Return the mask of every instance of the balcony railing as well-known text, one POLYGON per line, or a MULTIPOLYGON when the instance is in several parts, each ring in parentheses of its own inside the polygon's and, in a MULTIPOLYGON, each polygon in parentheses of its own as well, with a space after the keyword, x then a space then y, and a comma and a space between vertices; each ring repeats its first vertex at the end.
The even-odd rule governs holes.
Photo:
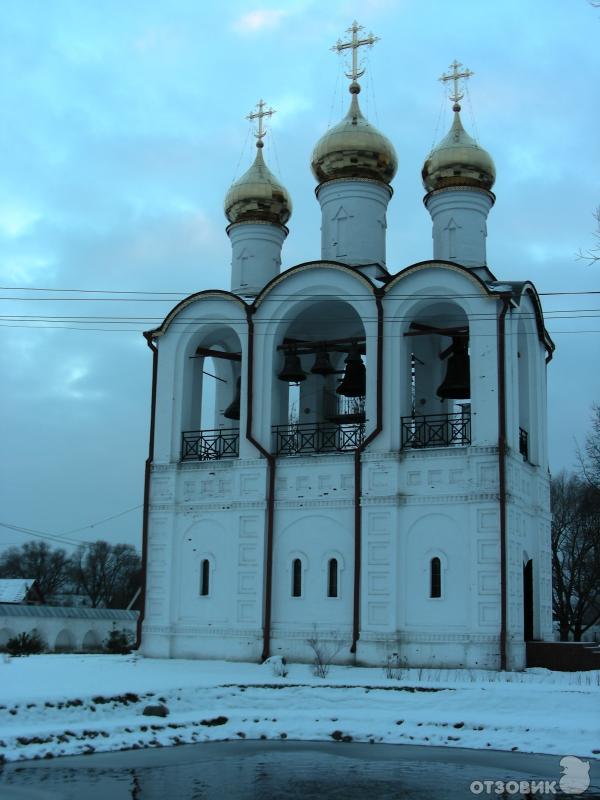
POLYGON ((528 432, 520 427, 519 430, 519 452, 527 462, 528 459, 528 432))
POLYGON ((402 417, 402 448, 418 448, 456 446, 463 446, 471 444, 471 418, 469 412, 460 412, 462 413, 429 415, 402 417))
POLYGON ((203 461, 238 457, 239 451, 239 429, 218 429, 216 430, 208 430, 186 431, 182 433, 182 461, 198 460, 203 461))
POLYGON ((273 426, 274 450, 277 455, 289 456, 310 453, 326 453, 352 451, 359 447, 364 438, 365 427, 364 422, 356 423, 337 424, 327 423, 309 423, 273 426))

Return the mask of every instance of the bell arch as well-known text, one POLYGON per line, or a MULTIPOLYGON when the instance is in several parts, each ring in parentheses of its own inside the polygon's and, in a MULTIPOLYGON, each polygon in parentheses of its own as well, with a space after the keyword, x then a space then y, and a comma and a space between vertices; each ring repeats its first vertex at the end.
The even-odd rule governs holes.
POLYGON ((471 414, 471 379, 470 328, 468 314, 459 302, 451 297, 437 299, 433 298, 421 300, 405 310, 401 322, 404 374, 399 369, 397 379, 400 383, 402 418, 401 447, 425 447, 469 444, 471 440, 470 422, 471 414))
POLYGON ((182 455, 183 460, 191 459, 206 460, 237 456, 239 452, 239 435, 242 410, 242 343, 237 331, 231 326, 226 324, 204 325, 192 334, 181 348, 179 357, 183 362, 183 373, 181 405, 182 455))

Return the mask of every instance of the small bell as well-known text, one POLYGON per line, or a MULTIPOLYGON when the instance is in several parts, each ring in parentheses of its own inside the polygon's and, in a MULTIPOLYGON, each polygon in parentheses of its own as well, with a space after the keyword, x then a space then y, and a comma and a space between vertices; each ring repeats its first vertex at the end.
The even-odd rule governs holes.
POLYGON ((223 416, 228 419, 235 420, 239 420, 240 418, 241 383, 241 378, 238 376, 236 383, 236 391, 234 399, 223 413, 223 416))
POLYGON ((324 348, 318 350, 316 354, 315 361, 310 371, 313 374, 321 375, 325 377, 334 373, 335 370, 331 363, 329 353, 324 348))
POLYGON ((437 396, 444 400, 447 399, 470 399, 470 368, 468 350, 468 341, 467 337, 461 336, 453 337, 452 349, 448 359, 446 375, 442 383, 437 390, 437 396))
POLYGON ((306 379, 306 373, 303 371, 300 357, 294 351, 286 351, 284 358, 284 366, 278 375, 278 379, 290 383, 300 383, 306 379))
POLYGON ((347 397, 361 397, 366 395, 366 369, 357 347, 353 347, 349 353, 345 361, 346 367, 342 380, 336 390, 337 394, 347 397))

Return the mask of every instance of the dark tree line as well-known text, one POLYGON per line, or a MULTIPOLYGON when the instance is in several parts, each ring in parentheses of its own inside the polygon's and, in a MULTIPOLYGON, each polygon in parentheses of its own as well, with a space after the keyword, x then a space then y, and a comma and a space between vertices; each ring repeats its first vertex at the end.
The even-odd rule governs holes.
POLYGON ((55 548, 44 542, 28 542, 18 547, 11 547, 0 556, 0 578, 21 578, 36 579, 45 601, 49 603, 56 602, 60 594, 62 603, 70 595, 83 595, 92 607, 126 608, 141 584, 141 559, 134 547, 127 544, 113 544, 101 540, 88 544, 80 545, 74 553, 68 554, 64 549, 55 548))
POLYGON ((561 640, 580 641, 583 633, 600 621, 600 405, 594 405, 592 411, 592 425, 583 446, 578 453, 580 467, 577 473, 562 473, 553 479, 551 485, 552 525, 553 601, 554 618, 558 622, 561 640))

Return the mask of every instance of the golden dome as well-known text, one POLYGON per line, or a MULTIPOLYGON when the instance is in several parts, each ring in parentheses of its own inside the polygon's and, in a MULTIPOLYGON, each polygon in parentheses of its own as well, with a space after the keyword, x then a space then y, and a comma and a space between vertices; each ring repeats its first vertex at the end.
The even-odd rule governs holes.
POLYGON ((255 160, 251 167, 239 180, 232 184, 225 198, 224 207, 225 214, 230 223, 249 221, 270 222, 283 225, 288 221, 291 215, 292 206, 290 197, 287 191, 277 180, 266 165, 262 153, 263 144, 261 140, 257 144, 257 152, 255 160))
POLYGON ((354 81, 350 87, 352 98, 350 109, 342 121, 325 133, 317 143, 312 154, 311 165, 314 176, 321 183, 338 178, 368 178, 388 183, 392 180, 397 170, 397 157, 392 143, 363 117, 358 102, 359 85, 354 81))
POLYGON ((422 170, 423 186, 429 191, 450 186, 473 186, 491 191, 496 175, 494 162, 488 152, 478 145, 474 139, 464 130, 460 117, 460 106, 457 102, 454 107, 454 119, 450 131, 432 151, 427 158, 422 170))

